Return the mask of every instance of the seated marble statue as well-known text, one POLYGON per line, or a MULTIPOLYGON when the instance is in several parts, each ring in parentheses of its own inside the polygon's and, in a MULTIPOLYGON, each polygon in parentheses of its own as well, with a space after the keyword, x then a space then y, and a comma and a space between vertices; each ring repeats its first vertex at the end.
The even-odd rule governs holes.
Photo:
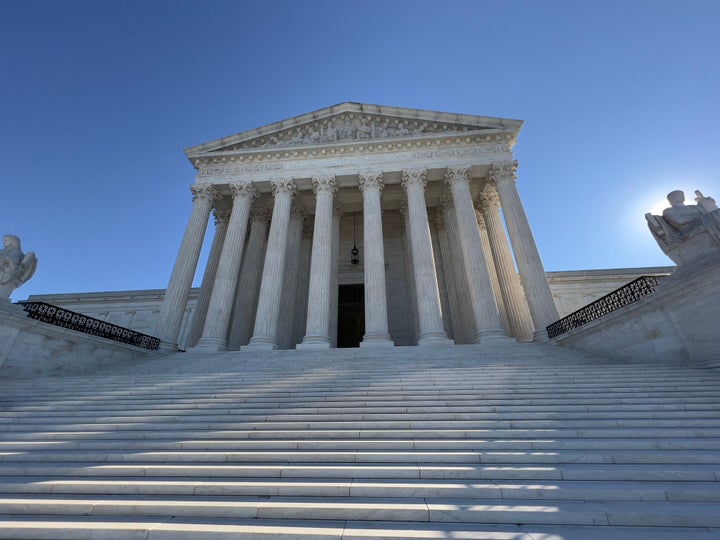
POLYGON ((23 253, 20 246, 20 240, 17 236, 11 235, 5 235, 3 238, 3 248, 0 252, 0 301, 8 301, 10 294, 33 276, 37 266, 37 259, 33 251, 26 254, 23 253))
POLYGON ((685 205, 685 197, 683 191, 677 190, 668 194, 667 199, 671 206, 663 211, 662 217, 653 215, 649 213, 645 215, 649 228, 664 253, 678 265, 687 264, 720 249, 720 212, 713 198, 704 196, 700 191, 696 191, 696 205, 685 205))

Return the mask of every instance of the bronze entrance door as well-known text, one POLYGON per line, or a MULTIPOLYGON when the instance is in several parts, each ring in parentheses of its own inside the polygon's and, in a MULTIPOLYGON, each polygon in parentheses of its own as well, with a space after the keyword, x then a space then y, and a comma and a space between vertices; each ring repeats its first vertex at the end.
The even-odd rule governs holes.
POLYGON ((363 337, 365 331, 364 316, 364 284, 339 285, 338 305, 337 348, 344 348, 358 347, 363 337))

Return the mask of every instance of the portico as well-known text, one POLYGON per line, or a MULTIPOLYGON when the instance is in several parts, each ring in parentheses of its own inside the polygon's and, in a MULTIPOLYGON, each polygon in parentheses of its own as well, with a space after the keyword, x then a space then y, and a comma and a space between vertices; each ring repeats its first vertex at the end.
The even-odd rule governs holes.
MULTIPOLYGON (((295 348, 330 348, 338 345, 338 314, 362 309, 364 314, 340 325, 341 333, 365 323, 360 347, 478 343, 499 339, 531 340, 558 316, 516 187, 516 168, 512 150, 522 125, 521 121, 350 103, 345 103, 187 149, 186 154, 197 171, 191 216, 158 320, 157 334, 169 350, 177 346, 179 330, 207 224, 213 209, 216 216, 215 235, 187 346, 209 350, 295 348), (340 304, 339 286, 362 286, 362 303, 340 304), (357 265, 350 260, 353 245, 360 249, 357 265), (501 212, 509 231, 504 231, 501 212)), ((349 336, 340 335, 341 345, 349 336)))

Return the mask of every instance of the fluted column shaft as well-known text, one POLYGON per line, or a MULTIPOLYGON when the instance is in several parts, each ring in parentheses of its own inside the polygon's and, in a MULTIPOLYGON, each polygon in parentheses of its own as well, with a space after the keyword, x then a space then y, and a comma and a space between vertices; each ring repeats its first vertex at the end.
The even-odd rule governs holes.
POLYGON ((400 201, 400 212, 403 218, 404 245, 405 251, 404 255, 406 275, 407 290, 409 307, 411 314, 410 329, 413 342, 416 340, 419 332, 417 299, 413 263, 413 256, 412 239, 410 233, 410 229, 409 214, 407 205, 404 201, 400 201))
POLYGON ((519 340, 527 341, 532 338, 533 329, 526 302, 518 278, 499 212, 500 208, 500 202, 496 192, 486 192, 480 194, 479 198, 481 211, 487 231, 490 246, 501 291, 501 295, 507 312, 510 325, 511 335, 519 340))
POLYGON ((453 343, 447 337, 443 327, 436 272, 434 263, 427 211, 424 194, 426 182, 426 174, 424 170, 403 171, 402 178, 402 186, 406 193, 407 199, 415 281, 417 299, 419 328, 418 345, 445 344, 453 343))
POLYGON ((247 347, 252 348, 271 349, 278 348, 277 331, 280 312, 280 306, 290 214, 296 184, 289 180, 278 180, 271 182, 274 198, 274 205, 265 258, 253 335, 247 347))
POLYGON ((444 222, 448 244, 452 260, 453 275, 457 292, 458 307, 460 314, 454 325, 454 333, 456 337, 456 343, 468 344, 474 341, 475 320, 470 297, 466 292, 468 288, 467 280, 459 237, 458 225, 454 207, 448 200, 444 207, 444 222))
POLYGON ((490 177, 495 183, 497 190, 521 279, 524 288, 534 327, 534 340, 548 340, 544 329, 550 324, 558 319, 558 315, 538 250, 516 187, 516 178, 517 162, 505 162, 492 165, 490 169, 490 177))
POLYGON ((475 332, 474 339, 475 343, 480 343, 483 339, 501 337, 505 336, 494 300, 492 288, 485 258, 482 248, 475 212, 469 187, 469 168, 448 168, 446 175, 446 182, 450 186, 459 230, 459 238, 462 248, 464 267, 468 282, 468 286, 475 322, 475 332))
POLYGON ((234 351, 247 344, 252 335, 262 274, 270 214, 268 208, 262 207, 254 209, 251 213, 251 222, 250 233, 245 254, 241 266, 241 272, 236 290, 233 313, 228 334, 228 348, 234 351))
POLYGON ((227 348, 226 336, 231 315, 237 282, 240 269, 252 201, 256 194, 256 188, 250 183, 232 183, 230 187, 233 200, 233 206, 227 232, 220 259, 201 339, 198 343, 198 347, 206 349, 223 350, 227 348))
POLYGON ((162 341, 162 348, 166 350, 173 350, 177 348, 177 342, 187 301, 192 284, 210 214, 216 195, 215 188, 209 184, 196 184, 190 187, 193 194, 193 207, 164 298, 161 308, 156 329, 156 334, 162 341))
POLYGON ((195 346, 200 338, 206 318, 207 312, 214 283, 231 212, 227 209, 219 210, 217 208, 213 211, 215 218, 215 231, 212 244, 206 265, 191 326, 188 334, 187 343, 187 347, 191 347, 195 346))
POLYGON ((299 263, 302 244, 302 234, 305 211, 300 207, 294 207, 291 212, 288 235, 288 240, 283 291, 281 303, 284 313, 280 320, 278 334, 280 345, 284 349, 293 349, 297 343, 294 338, 294 326, 295 318, 300 267, 299 263))
POLYGON ((341 223, 344 212, 344 208, 336 204, 333 211, 332 240, 332 247, 331 254, 332 260, 331 269, 331 294, 330 311, 331 315, 330 319, 329 332, 332 348, 337 347, 339 287, 339 253, 341 230, 341 223))
POLYGON ((359 187, 363 195, 363 242, 365 254, 364 271, 365 334, 359 346, 393 346, 388 331, 388 324, 383 236, 382 223, 381 194, 383 187, 382 172, 360 174, 359 181, 359 187))
POLYGON ((306 323, 306 331, 302 344, 297 348, 329 348, 331 341, 330 334, 331 308, 333 207, 334 195, 337 190, 337 184, 333 176, 313 178, 313 187, 316 198, 315 218, 311 258, 308 303, 306 323))
POLYGON ((294 321, 293 344, 300 344, 305 334, 307 313, 310 259, 312 246, 312 239, 313 229, 311 218, 307 217, 303 226, 301 244, 298 257, 298 285, 296 299, 296 305, 294 321))
POLYGON ((483 251, 486 255, 487 266, 493 291, 495 301, 502 325, 506 335, 512 335, 511 328, 506 311, 505 306, 495 265, 496 264, 488 235, 486 223, 480 211, 476 209, 476 215, 483 251))

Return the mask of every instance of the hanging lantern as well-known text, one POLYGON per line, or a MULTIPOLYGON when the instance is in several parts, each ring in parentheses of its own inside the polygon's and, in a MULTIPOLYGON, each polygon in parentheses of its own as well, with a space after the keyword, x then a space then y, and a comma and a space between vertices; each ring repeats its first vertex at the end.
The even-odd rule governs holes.
POLYGON ((355 213, 353 213, 353 247, 351 250, 351 264, 355 265, 359 264, 359 251, 356 245, 356 236, 355 217, 355 213))

